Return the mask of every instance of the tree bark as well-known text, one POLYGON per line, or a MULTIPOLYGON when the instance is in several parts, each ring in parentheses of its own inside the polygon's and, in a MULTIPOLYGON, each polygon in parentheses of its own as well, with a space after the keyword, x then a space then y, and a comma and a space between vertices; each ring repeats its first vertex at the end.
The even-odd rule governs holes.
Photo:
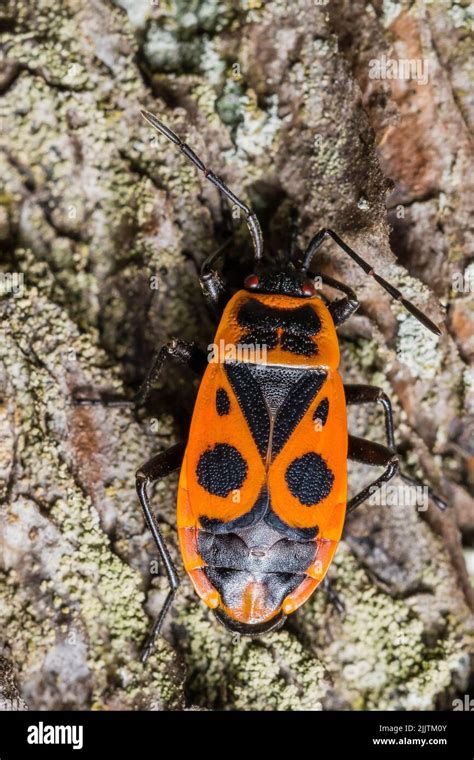
MULTIPOLYGON (((39 709, 321 709, 449 709, 454 696, 467 690, 472 646, 471 589, 463 555, 473 557, 474 513, 469 491, 472 475, 472 262, 472 93, 468 85, 473 56, 469 6, 456 2, 274 1, 148 3, 66 0, 58 7, 16 0, 2 10, 0 243, 2 250, 0 473, 2 489, 0 605, 3 655, 0 683, 5 707, 39 709), (361 310, 340 332, 344 380, 380 385, 393 400, 398 444, 408 473, 420 476, 450 502, 446 513, 401 504, 400 480, 396 507, 362 505, 350 518, 329 576, 346 609, 339 615, 320 589, 280 632, 259 640, 233 640, 196 597, 185 577, 163 635, 145 670, 136 660, 139 646, 166 593, 166 582, 137 504, 133 473, 149 456, 185 437, 197 386, 184 370, 166 373, 146 410, 73 406, 75 387, 134 392, 156 351, 171 336, 211 344, 214 328, 203 303, 197 277, 199 264, 226 239, 226 214, 217 192, 165 138, 153 137, 138 113, 142 107, 158 114, 261 216, 267 250, 273 255, 288 250, 291 209, 297 209, 301 249, 319 228, 331 227, 444 330, 440 339, 434 338, 333 245, 324 244, 321 269, 351 285, 360 296, 361 310), (401 60, 414 62, 408 76, 388 77, 401 60)), ((238 218, 223 273, 235 288, 251 270, 251 251, 244 221, 238 218)), ((182 575, 174 524, 176 477, 156 487, 152 503, 182 575)), ((382 442, 384 428, 380 411, 350 414, 351 431, 382 442)), ((350 466, 350 490, 353 494, 372 473, 350 466)))

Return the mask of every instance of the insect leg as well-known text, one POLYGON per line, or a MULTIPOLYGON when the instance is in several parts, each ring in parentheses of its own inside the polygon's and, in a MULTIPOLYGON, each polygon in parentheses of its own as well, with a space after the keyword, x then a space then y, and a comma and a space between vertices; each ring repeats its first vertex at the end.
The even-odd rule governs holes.
POLYGON ((136 474, 136 485, 137 491, 147 524, 151 532, 165 569, 169 584, 169 592, 161 609, 155 620, 140 656, 141 663, 145 664, 152 649, 155 639, 159 634, 168 611, 171 605, 179 585, 179 580, 176 569, 170 555, 150 505, 147 489, 148 484, 161 479, 180 467, 183 457, 185 448, 185 444, 178 444, 157 455, 140 467, 136 474))
POLYGON ((336 327, 342 324, 350 318, 355 311, 359 308, 360 304, 355 293, 350 287, 343 283, 328 276, 323 274, 321 277, 323 283, 346 294, 343 298, 337 300, 330 303, 328 308, 336 327))
POLYGON ((177 146, 182 153, 191 161, 198 170, 202 171, 204 175, 226 198, 239 207, 244 214, 249 231, 251 235, 254 247, 256 261, 261 261, 263 253, 263 239, 260 225, 257 217, 226 185, 219 177, 209 170, 192 149, 154 115, 148 111, 142 110, 141 115, 151 126, 166 137, 177 146))
POLYGON ((290 240, 289 257, 289 261, 295 263, 300 252, 298 248, 298 239, 297 241, 298 233, 298 209, 293 205, 290 212, 290 240))
POLYGON ((229 299, 230 295, 220 274, 214 270, 210 270, 200 276, 200 282, 203 294, 209 307, 213 317, 219 321, 223 310, 229 299))
POLYGON ((200 273, 201 277, 207 273, 209 273, 213 264, 220 258, 225 254, 225 250, 229 243, 231 242, 232 238, 230 237, 222 243, 213 253, 206 257, 203 263, 202 262, 200 273))
POLYGON ((396 448, 395 445, 394 432, 393 413, 390 400, 383 390, 375 386, 359 384, 345 384, 344 388, 347 405, 366 404, 379 402, 382 406, 384 411, 387 445, 394 452, 396 448))
POLYGON ((216 262, 225 255, 227 247, 234 237, 234 229, 231 212, 228 204, 224 202, 222 194, 221 197, 221 210, 223 222, 223 228, 227 237, 219 247, 205 259, 201 266, 200 275, 200 282, 202 290, 208 306, 212 315, 216 320, 220 320, 223 310, 231 295, 226 287, 222 277, 213 267, 216 262))
POLYGON ((138 391, 130 400, 119 394, 111 394, 106 391, 99 392, 99 398, 88 398, 74 395, 74 404, 79 405, 131 406, 138 406, 144 404, 166 360, 172 358, 199 374, 203 373, 207 363, 207 359, 205 353, 193 343, 188 343, 178 339, 172 339, 169 343, 165 344, 155 356, 149 369, 138 391))
POLYGON ((329 603, 333 604, 339 614, 342 614, 345 610, 344 604, 337 593, 334 589, 331 582, 327 576, 326 576, 322 582, 322 586, 327 596, 329 603))
POLYGON ((376 282, 383 287, 390 296, 401 303, 410 313, 428 329, 436 335, 441 335, 440 329, 421 311, 409 301, 405 299, 400 291, 375 272, 374 268, 354 251, 333 231, 329 229, 322 229, 311 240, 305 252, 301 269, 302 272, 307 272, 315 254, 327 237, 331 237, 345 253, 363 269, 365 273, 373 277, 376 282))
POLYGON ((207 357, 203 350, 198 347, 193 343, 189 343, 178 339, 172 339, 169 343, 165 344, 156 355, 139 390, 134 397, 135 404, 143 404, 148 396, 154 383, 158 378, 164 364, 167 359, 172 358, 186 366, 197 374, 202 375, 207 365, 207 357))
POLYGON ((201 267, 200 278, 200 282, 203 294, 212 313, 216 319, 220 319, 223 310, 230 297, 230 295, 221 276, 212 266, 225 252, 227 246, 231 240, 229 237, 220 247, 206 258, 201 267))
MULTIPOLYGON (((375 386, 352 384, 346 384, 344 387, 347 405, 374 403, 378 402, 382 405, 384 412, 387 444, 392 453, 396 454, 396 448, 394 434, 393 412, 390 400, 386 394, 379 388, 375 386)), ((440 510, 444 510, 447 506, 446 502, 433 492, 429 486, 427 486, 417 479, 400 471, 399 476, 408 484, 427 489, 428 495, 434 503, 440 510)))
POLYGON ((382 486, 382 484, 389 481, 397 472, 399 468, 398 456, 394 451, 378 443, 361 438, 349 435, 348 459, 372 466, 382 466, 386 467, 384 473, 378 478, 368 485, 348 501, 347 508, 348 513, 354 510, 382 486))

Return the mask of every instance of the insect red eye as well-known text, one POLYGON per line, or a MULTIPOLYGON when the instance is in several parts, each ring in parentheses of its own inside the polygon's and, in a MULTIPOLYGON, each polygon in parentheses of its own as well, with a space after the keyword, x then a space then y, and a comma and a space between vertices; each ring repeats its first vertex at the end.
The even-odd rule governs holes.
POLYGON ((247 276, 244 282, 244 286, 247 288, 256 288, 259 284, 259 277, 254 274, 247 276))
POLYGON ((308 281, 303 284, 302 289, 302 293, 306 296, 311 296, 315 294, 315 289, 313 283, 309 281, 308 281))

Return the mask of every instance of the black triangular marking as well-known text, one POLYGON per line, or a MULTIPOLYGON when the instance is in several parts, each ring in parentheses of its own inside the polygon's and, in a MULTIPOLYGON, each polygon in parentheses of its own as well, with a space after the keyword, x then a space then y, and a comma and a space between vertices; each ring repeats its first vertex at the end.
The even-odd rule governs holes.
POLYGON ((328 374, 323 371, 308 370, 295 384, 286 397, 277 414, 273 433, 272 446, 272 459, 280 452, 294 430, 303 417, 312 401, 321 388, 328 374))
POLYGON ((275 417, 285 399, 300 378, 306 373, 306 369, 262 364, 252 364, 248 363, 246 365, 261 389, 266 404, 271 415, 275 417))
POLYGON ((226 362, 224 366, 227 376, 241 408, 257 447, 263 459, 266 458, 270 432, 270 422, 266 404, 261 388, 244 363, 236 362, 226 362))

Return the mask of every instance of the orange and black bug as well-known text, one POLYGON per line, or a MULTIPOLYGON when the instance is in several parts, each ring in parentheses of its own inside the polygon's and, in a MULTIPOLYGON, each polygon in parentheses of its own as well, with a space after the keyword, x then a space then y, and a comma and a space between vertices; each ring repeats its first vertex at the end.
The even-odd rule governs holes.
MULTIPOLYGON (((173 142, 218 189, 244 213, 255 248, 255 271, 246 277, 243 288, 230 297, 220 276, 212 269, 215 253, 204 262, 201 273, 202 290, 219 321, 212 358, 195 346, 176 339, 161 348, 136 398, 143 403, 167 358, 175 359, 203 375, 187 441, 155 456, 137 471, 137 493, 168 577, 170 589, 142 654, 145 662, 179 585, 178 575, 149 504, 147 485, 181 467, 177 506, 177 525, 183 563, 196 591, 225 627, 240 634, 257 635, 278 629, 287 616, 303 604, 324 579, 341 537, 345 516, 398 471, 391 404, 380 388, 366 385, 344 385, 339 372, 339 346, 336 331, 360 306, 355 294, 349 286, 319 273, 323 283, 345 294, 338 300, 327 304, 316 292, 310 266, 318 249, 328 236, 428 329, 439 336, 439 328, 330 230, 323 230, 313 237, 299 264, 289 261, 283 265, 263 262, 262 235, 257 217, 202 162, 198 156, 152 114, 141 112, 147 122, 173 142), (386 441, 384 445, 347 434, 346 405, 380 402, 385 415, 386 441), (385 468, 383 474, 347 501, 347 459, 385 468)), ((441 509, 445 503, 433 497, 441 509)))

